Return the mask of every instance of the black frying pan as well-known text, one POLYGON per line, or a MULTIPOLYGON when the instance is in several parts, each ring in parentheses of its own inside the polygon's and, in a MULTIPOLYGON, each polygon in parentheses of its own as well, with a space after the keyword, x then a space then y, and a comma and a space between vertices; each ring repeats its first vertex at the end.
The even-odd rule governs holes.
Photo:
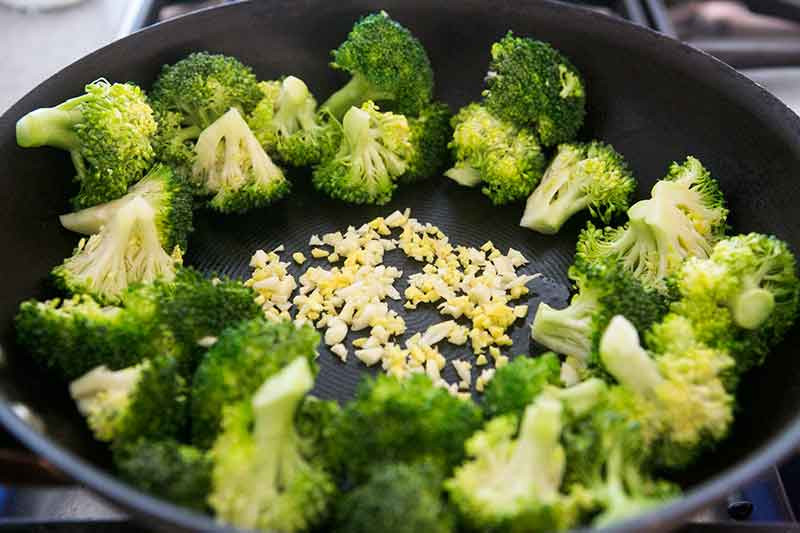
MULTIPOLYGON (((428 49, 435 69, 438 96, 455 108, 479 96, 490 44, 509 30, 549 41, 570 56, 587 78, 589 115, 581 137, 607 140, 627 157, 640 181, 639 196, 645 195, 671 162, 694 153, 720 180, 730 204, 732 230, 771 232, 800 249, 800 191, 796 174, 800 164, 800 120, 776 99, 722 63, 680 43, 638 27, 582 9, 546 2, 490 2, 471 0, 440 4, 407 0, 298 1, 276 0, 231 5, 198 13, 144 30, 106 47, 68 67, 38 87, 0 118, 0 326, 8 363, 0 372, 0 423, 28 447, 73 478, 154 525, 183 530, 218 530, 210 518, 191 513, 133 490, 107 473, 108 457, 105 448, 92 441, 63 386, 39 372, 14 345, 11 319, 21 299, 48 296, 43 282, 49 270, 69 254, 78 237, 60 228, 57 216, 68 210, 71 170, 67 155, 52 149, 22 150, 15 145, 14 123, 33 108, 52 105, 81 92, 84 84, 101 76, 116 81, 133 80, 147 89, 163 63, 171 63, 195 49, 229 53, 252 65, 263 80, 290 73, 302 77, 321 100, 345 80, 327 66, 328 52, 343 40, 355 18, 381 7, 412 30, 428 49), (26 403, 45 423, 41 434, 12 414, 7 401, 26 403)), ((294 175, 297 192, 285 203, 243 216, 219 216, 199 212, 186 261, 200 268, 246 277, 252 251, 284 243, 289 251, 303 247, 309 234, 335 230, 408 205, 417 217, 438 224, 455 241, 476 246, 490 238, 502 249, 513 245, 533 260, 528 270, 544 273, 530 302, 532 310, 541 299, 561 307, 568 297, 566 270, 571 261, 576 235, 584 220, 577 216, 556 236, 543 236, 517 227, 521 206, 493 208, 481 194, 441 179, 401 189, 392 204, 383 208, 347 207, 311 194, 305 174, 294 175)), ((761 473, 800 444, 800 364, 795 359, 796 333, 772 355, 765 367, 744 379, 737 420, 732 436, 683 480, 688 492, 682 499, 627 524, 625 530, 666 529, 761 473)), ((328 353, 321 353, 322 371, 316 392, 324 397, 347 398, 364 369, 354 360, 343 366, 328 353)), ((527 324, 514 330, 515 353, 542 351, 529 340, 527 324)), ((422 312, 407 318, 410 328, 421 327, 435 318, 432 311, 422 312)))

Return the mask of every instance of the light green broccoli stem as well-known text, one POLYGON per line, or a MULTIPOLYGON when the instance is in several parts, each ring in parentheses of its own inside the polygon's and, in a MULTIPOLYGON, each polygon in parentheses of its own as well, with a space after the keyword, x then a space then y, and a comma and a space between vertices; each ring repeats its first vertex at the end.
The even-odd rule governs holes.
POLYGON ((79 108, 81 104, 90 99, 92 95, 86 94, 68 100, 56 107, 36 109, 22 117, 16 124, 17 144, 22 147, 31 147, 50 146, 69 151, 79 148, 79 141, 73 127, 82 120, 82 113, 79 108))
POLYGON ((444 172, 444 175, 464 186, 473 187, 477 186, 482 180, 480 172, 472 166, 464 162, 458 162, 454 167, 444 172))
POLYGON ((582 181, 576 175, 576 166, 581 160, 582 155, 580 150, 566 147, 561 149, 545 172, 541 182, 527 200, 526 207, 519 225, 546 234, 555 234, 571 216, 588 207, 589 203, 589 197, 584 188, 585 180, 590 178, 584 174, 582 181))
POLYGON ((775 302, 774 295, 769 290, 758 288, 751 288, 736 294, 728 304, 735 322, 741 327, 746 329, 753 330, 757 329, 769 318, 775 307, 775 302))
POLYGON ((606 369, 622 386, 642 395, 649 396, 664 381, 659 371, 657 364, 641 346, 638 333, 633 324, 621 315, 613 317, 601 338, 599 348, 601 359, 606 369))
POLYGON ((388 175, 396 177, 405 171, 406 163, 395 153, 375 141, 375 133, 372 127, 372 117, 369 112, 358 108, 351 108, 344 117, 343 122, 344 134, 350 147, 352 148, 353 162, 359 174, 367 177, 388 175))
POLYGON ((602 380, 598 378, 590 378, 570 387, 564 388, 560 388, 549 386, 544 390, 563 402, 567 409, 577 416, 581 416, 589 412, 601 401, 605 394, 607 389, 606 383, 602 380))
POLYGON ((357 107, 369 100, 378 100, 391 99, 393 94, 376 90, 373 84, 360 74, 355 74, 348 83, 328 98, 320 108, 329 111, 336 119, 341 119, 351 107, 357 107))
POLYGON ((317 127, 315 119, 315 103, 305 83, 301 80, 293 76, 289 76, 282 82, 280 94, 276 103, 277 111, 274 116, 274 124, 280 135, 287 137, 300 130, 310 131, 317 127))
POLYGON ((591 350, 592 317, 597 308, 596 296, 590 291, 584 289, 577 293, 568 307, 559 310, 555 309, 543 302, 539 304, 531 329, 531 335, 534 340, 554 351, 575 358, 584 363, 588 361, 591 350))

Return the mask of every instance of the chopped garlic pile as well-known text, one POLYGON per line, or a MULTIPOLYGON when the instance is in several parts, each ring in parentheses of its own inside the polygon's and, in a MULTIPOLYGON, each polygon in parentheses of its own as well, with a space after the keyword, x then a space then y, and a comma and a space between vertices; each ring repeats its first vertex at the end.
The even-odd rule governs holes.
MULTIPOLYGON (((310 236, 310 258, 329 263, 325 266, 310 266, 296 279, 287 272, 288 263, 281 262, 276 252, 257 251, 252 258, 253 276, 245 283, 258 293, 256 300, 269 318, 289 318, 292 307, 296 324, 310 323, 323 332, 323 341, 344 363, 351 351, 344 342, 349 331, 365 331, 367 335, 352 341, 352 354, 367 366, 380 365, 386 373, 402 378, 416 372, 425 373, 438 385, 457 395, 468 396, 471 386, 481 392, 496 370, 509 361, 499 348, 513 344, 507 330, 517 319, 527 316, 528 306, 511 303, 529 293, 526 284, 538 275, 518 275, 515 270, 528 262, 519 251, 510 248, 505 255, 488 241, 480 249, 453 245, 440 229, 410 217, 410 209, 372 220, 358 228, 348 227, 346 231, 310 236), (403 307, 415 310, 420 303, 434 303, 443 317, 451 317, 413 334, 402 343, 399 338, 406 332, 405 320, 388 305, 403 298, 394 285, 404 274, 398 268, 383 265, 384 253, 399 248, 407 256, 425 264, 421 272, 410 275, 403 307), (447 362, 435 345, 445 341, 458 347, 469 343, 475 355, 474 366, 479 367, 491 363, 484 353, 487 349, 495 368, 484 368, 476 380, 472 380, 473 363, 463 358, 451 362, 458 376, 458 383, 447 383, 441 376, 447 362), (469 327, 455 322, 462 317, 470 321, 469 327), (392 230, 400 230, 399 237, 394 238, 392 230)), ((291 255, 296 265, 303 265, 308 258, 298 250, 291 255)))

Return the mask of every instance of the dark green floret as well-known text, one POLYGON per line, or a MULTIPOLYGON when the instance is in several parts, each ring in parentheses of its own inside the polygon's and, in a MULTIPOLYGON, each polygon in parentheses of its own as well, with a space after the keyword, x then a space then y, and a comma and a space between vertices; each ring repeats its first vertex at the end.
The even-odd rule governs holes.
POLYGON ((510 414, 521 415, 525 408, 536 398, 546 385, 556 385, 560 383, 560 362, 558 357, 555 353, 549 352, 536 357, 517 356, 509 364, 497 369, 494 376, 487 386, 483 396, 483 408, 488 417, 510 414))
POLYGON ((18 121, 16 127, 17 143, 23 147, 49 146, 69 151, 76 171, 75 179, 81 188, 72 201, 73 206, 78 209, 109 201, 124 195, 128 187, 141 178, 150 167, 155 154, 152 143, 156 128, 153 112, 142 90, 134 84, 111 84, 103 79, 86 85, 84 95, 73 98, 53 108, 43 108, 32 111, 18 121))
POLYGON ((352 106, 358 107, 371 100, 392 111, 416 117, 431 100, 433 91, 433 72, 426 52, 421 43, 404 27, 392 19, 383 11, 363 17, 355 24, 344 43, 332 52, 334 68, 348 72, 352 75, 351 80, 328 99, 321 107, 340 120, 352 106))
POLYGON ((403 183, 409 183, 436 176, 450 164, 448 145, 453 133, 450 123, 452 115, 447 105, 440 102, 433 102, 422 109, 417 117, 407 117, 411 134, 410 143, 412 147, 412 154, 407 163, 408 167, 405 173, 400 176, 399 181, 403 183))

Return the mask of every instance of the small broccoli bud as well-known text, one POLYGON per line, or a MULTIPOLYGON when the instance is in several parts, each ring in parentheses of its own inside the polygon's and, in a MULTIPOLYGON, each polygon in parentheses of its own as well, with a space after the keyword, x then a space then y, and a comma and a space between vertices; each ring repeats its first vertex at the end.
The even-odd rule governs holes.
POLYGON ((289 183, 280 168, 275 165, 259 143, 237 109, 233 107, 201 133, 195 146, 196 156, 192 172, 195 183, 208 193, 214 195, 209 202, 210 207, 224 213, 241 212, 273 203, 284 196, 289 190, 289 183))

